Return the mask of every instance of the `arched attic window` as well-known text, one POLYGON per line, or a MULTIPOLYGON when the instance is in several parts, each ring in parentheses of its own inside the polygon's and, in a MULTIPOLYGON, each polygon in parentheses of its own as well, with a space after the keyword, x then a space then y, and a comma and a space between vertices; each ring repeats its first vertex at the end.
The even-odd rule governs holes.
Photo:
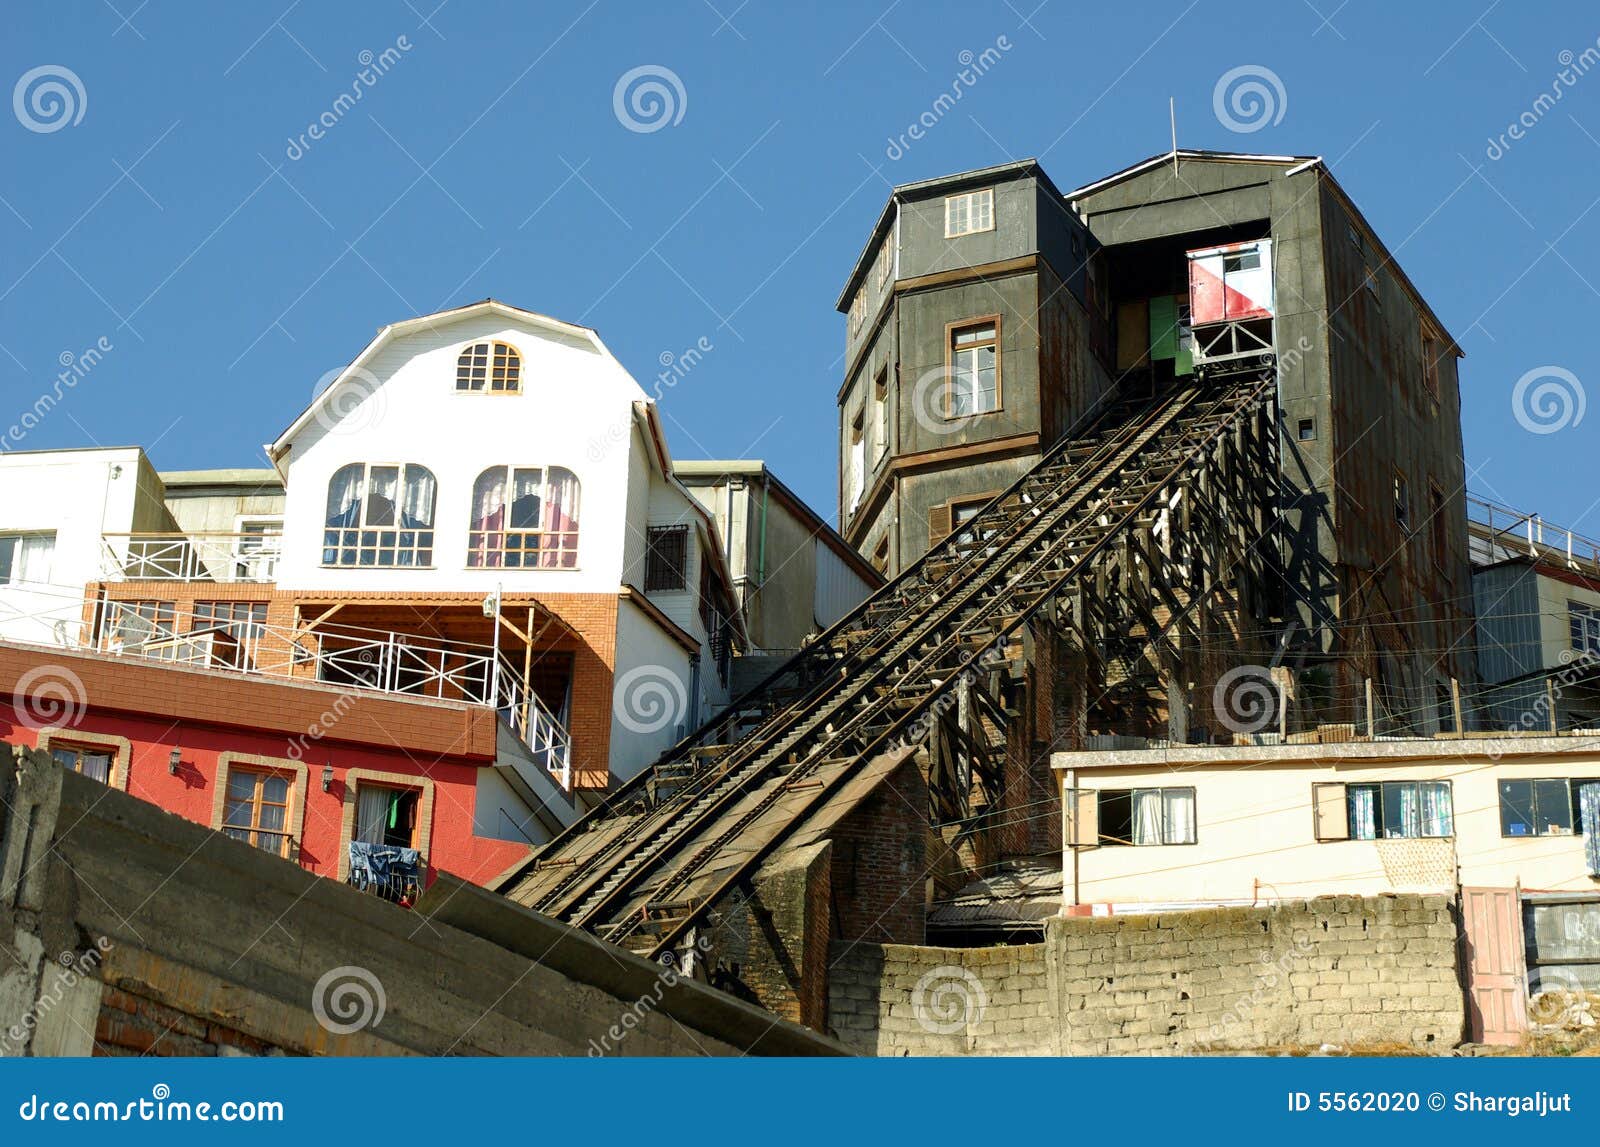
POLYGON ((329 481, 323 555, 324 566, 347 567, 387 567, 432 566, 437 483, 433 473, 419 464, 353 463, 340 468, 329 481))
POLYGON ((519 350, 510 344, 498 341, 490 342, 486 341, 466 346, 458 358, 456 390, 463 393, 514 394, 520 392, 521 370, 522 361, 519 350))
POLYGON ((560 467, 493 466, 482 472, 474 484, 469 540, 468 567, 473 568, 515 568, 576 569, 580 488, 578 479, 570 470, 560 467))

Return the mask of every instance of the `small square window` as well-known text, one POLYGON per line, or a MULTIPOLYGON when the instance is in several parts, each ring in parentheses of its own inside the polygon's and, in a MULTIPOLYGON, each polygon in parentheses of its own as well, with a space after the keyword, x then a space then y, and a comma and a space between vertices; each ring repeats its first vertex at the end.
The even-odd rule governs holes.
POLYGON ((1301 441, 1310 441, 1316 439, 1315 421, 1311 418, 1303 418, 1298 421, 1297 428, 1297 438, 1301 441))

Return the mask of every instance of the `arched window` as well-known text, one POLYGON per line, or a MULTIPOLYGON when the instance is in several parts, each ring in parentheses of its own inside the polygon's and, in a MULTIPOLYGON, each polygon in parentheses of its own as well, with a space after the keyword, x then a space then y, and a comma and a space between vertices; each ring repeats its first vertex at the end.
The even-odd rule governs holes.
POLYGON ((475 568, 521 568, 576 569, 580 486, 572 471, 559 467, 494 466, 482 472, 474 484, 469 537, 468 567, 475 568))
POLYGON ((507 342, 478 342, 465 347, 458 358, 456 388, 457 392, 514 394, 520 392, 521 360, 519 351, 507 342))
POLYGON ((428 468, 415 464, 354 463, 342 467, 330 478, 324 540, 323 565, 341 567, 383 567, 432 566, 433 558, 436 479, 428 468))

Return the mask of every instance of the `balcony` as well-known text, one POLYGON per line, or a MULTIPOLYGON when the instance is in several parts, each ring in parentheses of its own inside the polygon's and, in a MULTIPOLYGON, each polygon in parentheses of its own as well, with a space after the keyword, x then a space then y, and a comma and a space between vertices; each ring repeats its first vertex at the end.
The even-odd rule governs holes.
POLYGON ((282 536, 280 531, 254 530, 229 533, 137 533, 103 534, 102 542, 101 577, 107 581, 151 580, 158 581, 237 583, 269 583, 275 580, 277 564, 281 551, 282 536))
POLYGON ((1492 564, 1515 557, 1541 558, 1563 564, 1576 571, 1593 573, 1600 570, 1600 541, 1546 521, 1539 514, 1520 511, 1470 494, 1466 496, 1471 560, 1475 566, 1492 564))
POLYGON ((426 865, 417 849, 358 841, 351 841, 348 846, 348 873, 346 881, 351 886, 403 907, 413 906, 421 893, 426 865))

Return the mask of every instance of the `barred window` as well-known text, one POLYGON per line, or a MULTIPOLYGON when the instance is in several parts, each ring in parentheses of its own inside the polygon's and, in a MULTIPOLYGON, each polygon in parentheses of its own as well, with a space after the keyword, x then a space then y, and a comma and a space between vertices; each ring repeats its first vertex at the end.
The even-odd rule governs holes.
POLYGON ((685 524, 661 527, 652 527, 648 529, 645 577, 645 592, 668 592, 685 590, 687 583, 688 555, 688 528, 685 524))

